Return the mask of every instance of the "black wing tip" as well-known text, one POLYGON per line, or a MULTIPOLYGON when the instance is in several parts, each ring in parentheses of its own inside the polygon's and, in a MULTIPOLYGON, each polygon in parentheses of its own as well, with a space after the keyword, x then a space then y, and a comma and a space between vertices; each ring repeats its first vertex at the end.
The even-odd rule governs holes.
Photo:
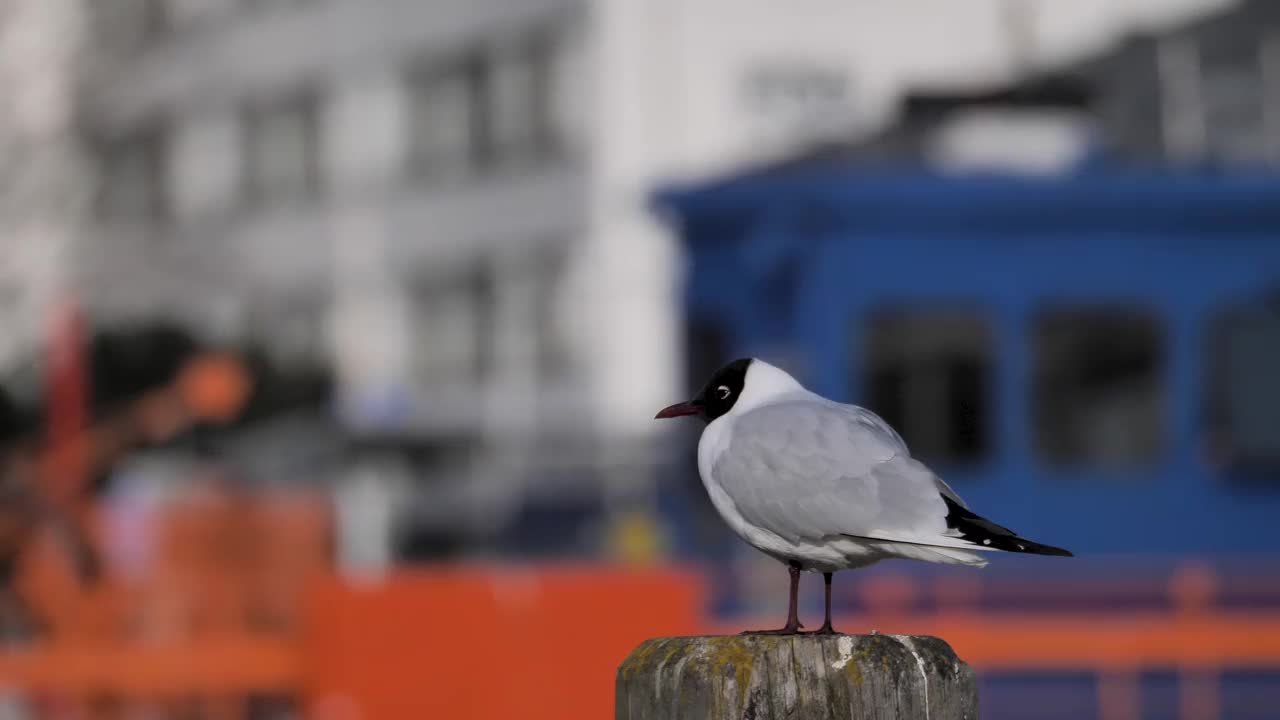
POLYGON ((1063 548, 1039 543, 1021 538, 1010 530, 976 514, 944 495, 943 497, 948 509, 946 520, 948 527, 959 532, 961 537, 979 547, 1017 553, 1067 557, 1075 557, 1072 552, 1063 548))
POLYGON ((1019 539, 1018 542, 1025 546, 1025 549, 1014 550, 1014 552, 1020 552, 1030 554, 1065 557, 1075 557, 1074 553, 1066 549, 1062 548, 1023 540, 1019 539))

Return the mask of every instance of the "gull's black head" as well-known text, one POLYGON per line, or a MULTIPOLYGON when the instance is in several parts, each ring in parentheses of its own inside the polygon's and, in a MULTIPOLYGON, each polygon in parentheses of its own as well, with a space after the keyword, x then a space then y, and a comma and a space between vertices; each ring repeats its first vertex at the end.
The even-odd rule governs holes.
POLYGON ((709 422, 729 412, 742 394, 745 384, 747 371, 752 362, 752 358, 743 358, 734 361, 717 370, 699 392, 690 401, 674 404, 663 409, 656 415, 656 419, 661 419, 691 415, 696 415, 709 422))

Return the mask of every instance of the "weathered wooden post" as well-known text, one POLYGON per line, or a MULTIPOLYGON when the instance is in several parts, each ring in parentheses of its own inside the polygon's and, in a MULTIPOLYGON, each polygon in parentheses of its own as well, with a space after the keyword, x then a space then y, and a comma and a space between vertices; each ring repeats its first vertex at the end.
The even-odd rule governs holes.
POLYGON ((977 720, 977 700, 973 672, 944 641, 931 636, 868 635, 722 636, 653 638, 636 647, 619 666, 616 679, 615 720, 977 720))

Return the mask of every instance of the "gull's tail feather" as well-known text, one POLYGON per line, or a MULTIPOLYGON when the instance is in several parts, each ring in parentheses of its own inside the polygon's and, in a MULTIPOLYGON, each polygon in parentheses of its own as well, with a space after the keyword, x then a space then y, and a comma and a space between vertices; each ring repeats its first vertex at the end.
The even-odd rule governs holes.
POLYGON ((1073 557, 1073 553, 1065 549, 1028 540, 1019 536, 1012 531, 976 514, 944 495, 948 510, 946 521, 949 528, 953 530, 962 538, 980 548, 1020 553, 1073 557))

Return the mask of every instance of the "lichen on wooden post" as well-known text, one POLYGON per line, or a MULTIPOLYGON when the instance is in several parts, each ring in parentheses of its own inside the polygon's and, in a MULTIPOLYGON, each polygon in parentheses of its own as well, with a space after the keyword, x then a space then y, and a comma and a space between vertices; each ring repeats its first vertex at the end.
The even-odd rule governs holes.
POLYGON ((720 636, 653 638, 636 647, 619 666, 616 679, 615 720, 782 720, 977 720, 977 704, 974 674, 944 641, 931 636, 864 635, 720 636))

